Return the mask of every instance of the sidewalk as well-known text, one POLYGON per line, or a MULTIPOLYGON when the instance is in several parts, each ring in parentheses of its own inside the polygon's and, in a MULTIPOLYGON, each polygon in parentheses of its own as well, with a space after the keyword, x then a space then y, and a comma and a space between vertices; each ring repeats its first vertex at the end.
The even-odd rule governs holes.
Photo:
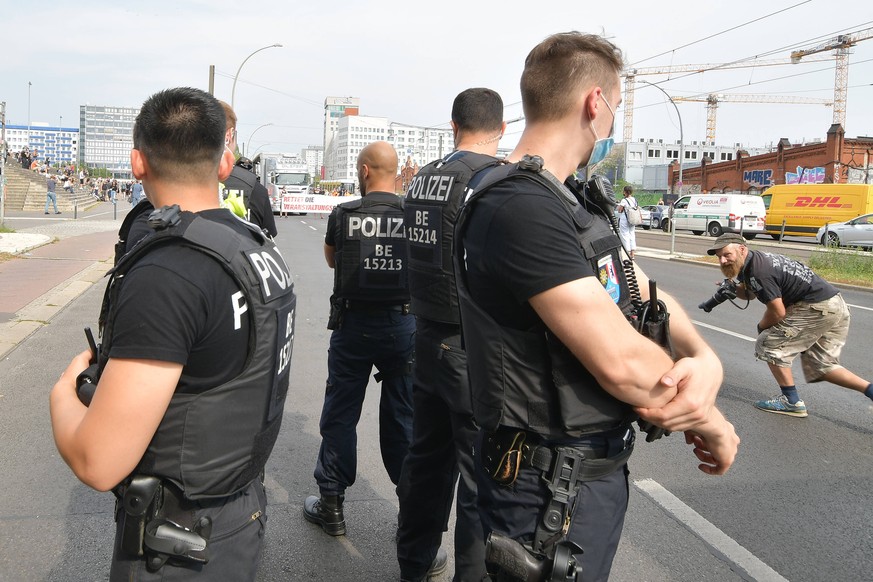
POLYGON ((53 317, 92 285, 102 279, 111 266, 120 220, 68 219, 21 229, 15 233, 0 233, 0 252, 15 255, 0 263, 0 359, 21 342, 50 321, 53 317))

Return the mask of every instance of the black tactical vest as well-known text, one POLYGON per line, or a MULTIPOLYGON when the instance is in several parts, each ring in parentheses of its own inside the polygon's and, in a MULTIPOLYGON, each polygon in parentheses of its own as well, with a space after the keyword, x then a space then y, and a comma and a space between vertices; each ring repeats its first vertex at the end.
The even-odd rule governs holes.
POLYGON ((334 296, 344 299, 382 303, 404 303, 409 301, 407 273, 407 250, 405 238, 402 199, 391 193, 373 192, 358 200, 337 206, 335 221, 336 234, 334 296))
POLYGON ((621 243, 604 218, 586 210, 586 204, 549 174, 522 169, 513 164, 490 171, 461 210, 456 229, 454 255, 464 343, 467 352, 474 416, 480 426, 491 431, 503 426, 529 430, 551 438, 600 432, 628 424, 637 418, 631 407, 615 398, 603 389, 572 353, 541 322, 528 330, 517 330, 500 325, 473 299, 467 286, 464 262, 463 236, 471 211, 481 197, 487 195, 490 188, 504 180, 529 180, 531 188, 547 189, 560 200, 572 218, 583 253, 598 275, 600 282, 623 312, 628 316, 632 308, 629 288, 620 262, 621 243))
POLYGON ((495 157, 471 152, 454 152, 445 158, 428 164, 414 176, 406 195, 404 208, 406 233, 409 250, 409 281, 411 300, 411 311, 416 315, 434 321, 459 325, 458 303, 451 254, 455 223, 470 180, 477 172, 500 163, 495 157))
POLYGON ((190 212, 182 212, 180 222, 145 237, 118 260, 107 286, 101 313, 103 344, 101 348, 101 367, 105 365, 112 341, 112 332, 118 293, 125 280, 125 275, 140 258, 160 245, 182 244, 199 251, 219 262, 234 279, 242 292, 250 325, 249 351, 242 374, 225 383, 198 394, 174 394, 164 416, 135 473, 158 476, 176 484, 190 500, 223 497, 239 492, 261 473, 278 435, 290 376, 290 362, 293 344, 296 301, 289 269, 274 244, 256 227, 248 225, 253 236, 242 236, 228 226, 208 220, 190 212))

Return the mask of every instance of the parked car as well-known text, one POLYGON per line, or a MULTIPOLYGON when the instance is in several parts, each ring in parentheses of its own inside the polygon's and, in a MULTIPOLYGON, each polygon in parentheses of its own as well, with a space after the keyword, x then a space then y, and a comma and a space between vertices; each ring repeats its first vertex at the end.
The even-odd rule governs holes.
MULTIPOLYGON (((639 226, 646 230, 650 228, 651 221, 649 208, 648 206, 641 206, 640 209, 641 218, 642 222, 639 226)), ((615 217, 617 221, 620 221, 620 214, 618 211, 618 207, 616 207, 615 212, 615 217)))
POLYGON ((649 205, 641 207, 644 213, 649 212, 649 219, 645 221, 648 226, 644 226, 644 228, 661 229, 665 226, 668 215, 668 207, 665 205, 649 205))
POLYGON ((867 214, 842 222, 837 222, 828 224, 819 228, 816 237, 819 242, 824 245, 864 247, 873 250, 873 214, 867 214))

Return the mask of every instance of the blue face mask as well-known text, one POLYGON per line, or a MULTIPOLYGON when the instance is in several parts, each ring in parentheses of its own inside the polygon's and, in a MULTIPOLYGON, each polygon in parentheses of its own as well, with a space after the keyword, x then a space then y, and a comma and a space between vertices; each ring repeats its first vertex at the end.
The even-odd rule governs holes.
MULTIPOLYGON (((600 139, 600 137, 595 141, 592 152, 586 166, 592 166, 602 161, 608 154, 614 146, 614 139, 612 135, 614 131, 615 117, 615 112, 602 94, 601 97, 611 113, 613 117, 613 125, 609 137, 600 139)), ((597 133, 592 124, 592 129, 597 139, 597 133)))

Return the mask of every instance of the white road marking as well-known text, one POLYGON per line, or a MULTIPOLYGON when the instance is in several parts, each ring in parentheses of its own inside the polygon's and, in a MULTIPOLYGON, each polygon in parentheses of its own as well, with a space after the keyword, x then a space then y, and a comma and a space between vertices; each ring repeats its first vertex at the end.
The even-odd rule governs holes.
POLYGON ((729 330, 708 324, 692 319, 692 323, 696 324, 696 325, 710 329, 735 337, 746 341, 755 342, 756 338, 733 332, 729 330))
POLYGON ((854 309, 860 309, 869 311, 873 311, 873 308, 852 304, 847 303, 847 306, 854 309))
POLYGON ((287 504, 289 501, 289 494, 269 473, 265 474, 264 483, 266 491, 271 495, 271 503, 282 504, 287 504))
POLYGON ((650 479, 634 481, 634 486, 647 497, 658 505, 669 515, 707 545, 716 556, 732 565, 732 569, 745 580, 763 582, 788 582, 786 579, 684 503, 654 480, 650 479))

